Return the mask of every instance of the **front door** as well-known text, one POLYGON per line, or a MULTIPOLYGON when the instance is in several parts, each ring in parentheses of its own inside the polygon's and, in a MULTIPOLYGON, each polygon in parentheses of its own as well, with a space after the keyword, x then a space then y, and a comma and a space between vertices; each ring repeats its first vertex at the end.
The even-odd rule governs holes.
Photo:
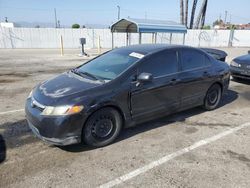
POLYGON ((132 115, 133 119, 137 120, 144 119, 149 119, 176 111, 176 110, 180 105, 180 93, 178 73, 179 67, 178 65, 177 52, 173 50, 168 50, 166 51, 158 52, 150 57, 139 65, 138 70, 138 76, 142 73, 150 73, 153 77, 152 81, 146 82, 140 82, 136 81, 131 83, 131 105, 132 115))

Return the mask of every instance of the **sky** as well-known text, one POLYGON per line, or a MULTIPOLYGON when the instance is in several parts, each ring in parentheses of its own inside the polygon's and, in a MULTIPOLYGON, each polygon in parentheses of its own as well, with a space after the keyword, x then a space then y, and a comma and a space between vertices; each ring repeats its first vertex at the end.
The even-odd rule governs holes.
MULTIPOLYGON (((4 21, 4 17, 8 17, 9 22, 36 22, 55 23, 54 8, 56 8, 57 15, 57 19, 60 20, 61 25, 65 25, 70 26, 74 23, 79 23, 80 25, 89 24, 98 24, 109 25, 117 21, 118 10, 117 5, 120 5, 121 14, 121 18, 125 18, 129 17, 134 18, 141 18, 152 19, 169 20, 179 22, 180 18, 179 13, 179 7, 180 5, 179 0, 87 0, 21 0, 0 0, 0 21, 4 21)), ((232 23, 250 23, 250 13, 249 9, 250 5, 250 0, 208 0, 208 7, 207 11, 206 24, 211 24, 220 17, 224 20, 225 16, 225 11, 228 11, 227 21, 231 20, 232 23)), ((203 0, 198 0, 198 6, 196 12, 196 16, 198 13, 203 0)), ((189 0, 189 19, 193 1, 194 0, 189 0)))

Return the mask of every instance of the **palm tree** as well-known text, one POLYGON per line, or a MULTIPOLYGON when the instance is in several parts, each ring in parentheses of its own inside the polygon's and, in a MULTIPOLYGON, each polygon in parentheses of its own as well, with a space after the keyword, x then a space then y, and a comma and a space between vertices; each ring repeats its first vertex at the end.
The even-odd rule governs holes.
POLYGON ((208 0, 204 0, 203 2, 199 13, 195 24, 195 28, 198 29, 199 27, 199 29, 203 28, 205 21, 206 12, 208 0))
POLYGON ((206 14, 207 6, 208 0, 206 0, 204 7, 203 14, 201 20, 200 28, 203 28, 204 27, 206 14))
POLYGON ((188 27, 188 2, 190 1, 186 0, 185 1, 185 26, 188 27))
POLYGON ((190 24, 190 29, 194 28, 193 27, 194 20, 195 14, 197 3, 198 0, 194 0, 193 3, 191 15, 190 24))
POLYGON ((183 0, 180 0, 180 23, 183 24, 184 24, 184 4, 183 0))

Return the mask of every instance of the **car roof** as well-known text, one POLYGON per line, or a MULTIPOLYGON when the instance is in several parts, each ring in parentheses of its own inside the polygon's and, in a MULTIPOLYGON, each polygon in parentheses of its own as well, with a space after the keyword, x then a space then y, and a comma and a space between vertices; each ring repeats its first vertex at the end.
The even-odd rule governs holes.
POLYGON ((188 48, 192 48, 187 46, 181 45, 176 45, 160 44, 140 44, 138 45, 132 45, 124 47, 119 48, 116 50, 126 50, 130 51, 139 52, 145 55, 150 53, 154 53, 165 49, 182 48, 184 47, 188 48))

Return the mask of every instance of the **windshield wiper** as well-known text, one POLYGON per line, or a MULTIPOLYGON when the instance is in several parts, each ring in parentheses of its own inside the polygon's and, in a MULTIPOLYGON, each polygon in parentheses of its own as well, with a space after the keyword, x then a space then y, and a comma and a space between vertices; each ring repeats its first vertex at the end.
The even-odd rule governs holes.
POLYGON ((80 76, 84 76, 83 75, 93 78, 95 80, 96 80, 105 81, 92 74, 91 73, 79 71, 78 69, 72 69, 71 71, 76 74, 80 76))
POLYGON ((75 68, 70 71, 80 76, 82 76, 77 69, 78 68, 75 68))
POLYGON ((83 75, 87 75, 87 76, 92 78, 96 80, 101 80, 99 78, 92 74, 87 72, 81 72, 83 71, 80 72, 79 70, 79 74, 83 75))

